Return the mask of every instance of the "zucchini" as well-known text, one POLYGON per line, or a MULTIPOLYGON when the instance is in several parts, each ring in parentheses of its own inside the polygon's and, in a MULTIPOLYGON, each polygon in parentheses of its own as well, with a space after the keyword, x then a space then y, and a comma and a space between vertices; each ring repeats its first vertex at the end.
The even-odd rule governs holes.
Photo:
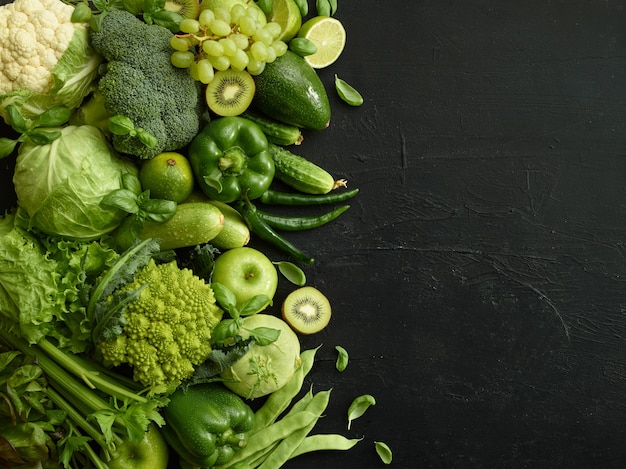
POLYGON ((206 243, 215 238, 223 230, 225 217, 215 205, 199 202, 179 203, 174 216, 165 222, 161 223, 146 221, 139 235, 140 239, 156 238, 161 239, 161 250, 167 250, 193 246, 206 243))
POLYGON ((346 186, 345 179, 335 180, 331 174, 316 164, 299 155, 293 153, 286 149, 270 143, 270 152, 275 164, 275 176, 286 184, 301 192, 309 194, 326 194, 338 187, 346 186))
POLYGON ((270 142, 280 145, 289 145, 293 144, 298 145, 303 141, 303 136, 301 130, 296 126, 281 122, 257 112, 247 109, 240 116, 252 121, 260 127, 270 142))
POLYGON ((211 244, 220 249, 225 250, 247 245, 250 239, 250 231, 247 224, 239 212, 228 204, 219 201, 211 200, 207 195, 200 191, 195 191, 182 203, 207 203, 216 206, 224 216, 224 226, 220 233, 211 240, 211 244))

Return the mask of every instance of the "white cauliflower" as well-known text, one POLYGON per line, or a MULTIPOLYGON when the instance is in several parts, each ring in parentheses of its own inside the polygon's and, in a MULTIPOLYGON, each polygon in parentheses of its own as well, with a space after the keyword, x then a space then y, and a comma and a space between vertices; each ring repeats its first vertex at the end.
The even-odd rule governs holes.
POLYGON ((47 93, 54 84, 52 70, 66 50, 76 30, 86 26, 82 24, 72 23, 70 20, 74 7, 59 0, 15 0, 14 2, 0 7, 0 94, 26 89, 35 93, 47 93))

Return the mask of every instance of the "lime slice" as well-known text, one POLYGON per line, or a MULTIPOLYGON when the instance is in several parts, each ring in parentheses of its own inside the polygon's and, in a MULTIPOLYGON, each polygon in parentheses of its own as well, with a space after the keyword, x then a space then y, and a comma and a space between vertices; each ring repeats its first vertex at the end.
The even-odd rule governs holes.
POLYGON ((346 32, 341 22, 335 18, 326 16, 317 16, 305 22, 300 29, 298 33, 298 37, 303 37, 311 41, 317 47, 317 53, 303 57, 312 67, 317 69, 326 67, 335 62, 341 54, 345 46, 346 38, 346 32))
POLYGON ((282 30, 281 35, 276 39, 286 42, 296 36, 302 24, 302 19, 300 10, 294 0, 273 0, 273 6, 271 14, 268 20, 279 24, 282 30))

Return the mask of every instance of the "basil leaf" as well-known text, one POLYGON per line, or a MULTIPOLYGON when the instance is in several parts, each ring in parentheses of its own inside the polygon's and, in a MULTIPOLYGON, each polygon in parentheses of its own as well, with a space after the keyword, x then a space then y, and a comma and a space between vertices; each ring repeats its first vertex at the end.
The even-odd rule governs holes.
POLYGON ((139 207, 137 203, 137 197, 134 192, 127 189, 116 189, 104 196, 101 203, 105 205, 118 208, 128 213, 134 214, 139 211, 139 207))
POLYGON ((297 5, 303 18, 308 14, 309 9, 308 0, 294 0, 297 5))
POLYGON ((330 4, 328 0, 316 0, 316 6, 317 14, 320 16, 330 16, 331 14, 331 9, 330 4))
POLYGON ((176 211, 177 205, 174 201, 163 199, 149 199, 140 205, 140 209, 144 211, 146 219, 155 222, 162 223, 172 218, 176 211))
POLYGON ((30 140, 37 145, 47 145, 61 136, 61 131, 49 131, 39 130, 35 129, 35 130, 28 131, 27 135, 30 140))
POLYGON ((376 404, 375 398, 369 394, 365 394, 354 399, 348 409, 348 431, 351 427, 352 421, 362 416, 370 406, 372 406, 376 404))
POLYGON ((17 140, 9 139, 10 138, 0 137, 0 158, 6 157, 12 154, 18 142, 17 140))
POLYGON ((342 79, 335 75, 335 87, 338 94, 341 99, 348 104, 352 106, 358 106, 362 105, 364 101, 362 96, 357 90, 342 79))
POLYGON ((136 128, 137 135, 139 139, 143 144, 149 148, 154 148, 158 145, 158 141, 156 137, 155 137, 150 133, 144 129, 138 128, 137 130, 136 128))
POLYGON ((129 173, 124 173, 122 176, 122 184, 123 188, 131 191, 137 195, 141 194, 141 183, 139 179, 135 174, 129 173))
POLYGON ((21 114, 16 106, 11 104, 5 107, 9 123, 14 130, 19 133, 23 133, 26 132, 28 126, 26 121, 21 114))
POLYGON ((245 302, 242 306, 239 312, 241 316, 248 316, 256 313, 263 308, 269 304, 271 304, 271 300, 268 296, 263 294, 259 294, 254 296, 245 302))
POLYGON ((238 322, 234 319, 224 319, 216 325, 211 333, 211 337, 214 342, 220 343, 224 342, 226 339, 231 338, 236 336, 239 330, 239 326, 238 322))
POLYGON ((233 308, 236 306, 237 302, 236 296, 234 294, 230 289, 221 283, 213 282, 211 286, 213 290, 216 301, 225 309, 233 308))
POLYGON ((338 351, 338 356, 336 362, 336 368, 339 372, 343 372, 347 367, 349 360, 348 352, 342 347, 338 345, 334 348, 338 351))
POLYGON ((121 115, 116 115, 109 118, 108 123, 109 130, 116 135, 122 136, 130 134, 135 129, 133 121, 129 118, 125 116, 121 115))
POLYGON ((264 327, 260 327, 250 330, 248 330, 250 334, 254 339, 257 344, 261 346, 265 346, 270 344, 276 341, 280 335, 281 331, 280 330, 264 327))
POLYGON ((391 464, 392 460, 392 452, 390 448, 386 443, 378 441, 374 441, 376 451, 383 463, 387 465, 391 464))
POLYGON ((298 266, 291 262, 285 261, 274 262, 274 264, 277 265, 278 269, 285 278, 292 283, 298 286, 304 286, 306 283, 306 275, 302 269, 298 266))
POLYGON ((338 1, 336 0, 328 0, 329 6, 330 6, 331 16, 335 14, 337 10, 338 4, 337 5, 338 1))
POLYGON ((36 117, 34 121, 34 126, 39 127, 49 127, 60 126, 66 123, 69 119, 72 111, 68 108, 64 106, 56 106, 45 111, 41 114, 36 117))

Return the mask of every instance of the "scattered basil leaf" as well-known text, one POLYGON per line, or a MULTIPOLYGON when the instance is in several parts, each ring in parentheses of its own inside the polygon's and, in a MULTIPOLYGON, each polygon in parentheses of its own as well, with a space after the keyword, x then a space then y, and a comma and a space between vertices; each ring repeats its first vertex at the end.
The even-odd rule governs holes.
POLYGON ((136 130, 138 138, 143 144, 149 148, 155 148, 158 144, 157 138, 147 131, 141 128, 137 128, 136 130))
POLYGON ((150 199, 141 204, 141 208, 145 213, 146 220, 148 220, 159 223, 165 222, 173 217, 176 212, 177 206, 176 202, 164 199, 150 199))
POLYGON ((335 87, 338 94, 341 99, 348 104, 352 106, 358 106, 362 105, 364 101, 362 95, 352 86, 342 79, 335 75, 335 87))
POLYGON ((271 15, 273 8, 273 0, 257 0, 256 2, 257 4, 266 15, 271 16, 271 15))
POLYGON ((375 448, 378 455, 384 464, 389 465, 392 461, 392 452, 390 448, 386 443, 378 441, 374 441, 375 448))
POLYGON ((131 214, 137 213, 139 211, 139 207, 136 194, 130 190, 126 189, 117 189, 112 191, 103 197, 101 203, 105 205, 117 208, 131 214))
POLYGON ((161 10, 151 14, 150 16, 153 22, 156 24, 166 28, 173 33, 178 33, 180 29, 179 25, 183 18, 179 13, 174 12, 166 10, 161 10))
POLYGON ((245 302, 241 307, 239 312, 240 316, 248 316, 256 313, 267 305, 271 304, 271 300, 268 296, 263 294, 259 294, 254 296, 245 302))
POLYGON ((316 0, 316 6, 317 14, 320 16, 331 16, 331 9, 330 4, 328 0, 316 0))
POLYGON ((23 133, 27 130, 28 126, 26 121, 20 113, 16 106, 11 104, 6 106, 5 111, 6 111, 9 123, 14 130, 19 133, 23 133))
POLYGON ((134 124, 131 119, 125 116, 121 115, 116 115, 109 118, 108 125, 109 129, 113 134, 121 136, 127 135, 134 131, 134 124))
POLYGON ((49 144, 61 136, 61 131, 54 131, 34 129, 34 130, 27 131, 27 136, 34 144, 39 145, 45 145, 49 144))
POLYGON ((131 191, 138 196, 142 192, 141 187, 141 183, 139 179, 135 174, 129 173, 124 173, 122 176, 122 184, 123 188, 131 191))
POLYGON ((338 345, 334 348, 338 351, 338 356, 336 362, 336 368, 339 372, 343 372, 347 367, 349 360, 348 351, 347 353, 346 349, 338 345))
POLYGON ((274 263, 278 268, 279 272, 289 281, 294 284, 298 286, 304 286, 306 283, 306 275, 304 271, 298 266, 291 262, 287 261, 279 261, 274 263))
POLYGON ((308 0, 295 0, 295 2, 299 9, 302 17, 304 18, 308 13, 309 9, 308 0))
POLYGON ((211 338, 214 342, 219 343, 223 343, 225 340, 236 336, 239 330, 240 326, 238 320, 226 318, 219 322, 214 328, 211 333, 211 338))
POLYGON ((220 304, 223 308, 228 309, 236 306, 237 300, 235 294, 227 287, 221 283, 213 282, 211 286, 214 292, 215 298, 218 304, 220 304))
POLYGON ((276 329, 264 327, 260 327, 250 330, 248 330, 250 334, 254 339, 257 344, 261 346, 265 346, 270 344, 276 341, 280 335, 281 331, 276 329))
POLYGON ((70 19, 72 23, 85 23, 91 20, 93 13, 89 6, 85 1, 76 5, 73 11, 70 19))
POLYGON ((351 427, 352 421, 362 416, 370 406, 372 406, 376 404, 375 398, 372 395, 367 394, 356 397, 351 404, 348 409, 348 431, 351 427))
POLYGON ((12 154, 19 140, 8 139, 10 138, 0 137, 0 158, 4 158, 12 154))
POLYGON ((39 127, 49 127, 60 126, 66 123, 69 119, 72 112, 70 109, 65 106, 55 106, 45 111, 36 117, 33 123, 34 126, 39 127))

